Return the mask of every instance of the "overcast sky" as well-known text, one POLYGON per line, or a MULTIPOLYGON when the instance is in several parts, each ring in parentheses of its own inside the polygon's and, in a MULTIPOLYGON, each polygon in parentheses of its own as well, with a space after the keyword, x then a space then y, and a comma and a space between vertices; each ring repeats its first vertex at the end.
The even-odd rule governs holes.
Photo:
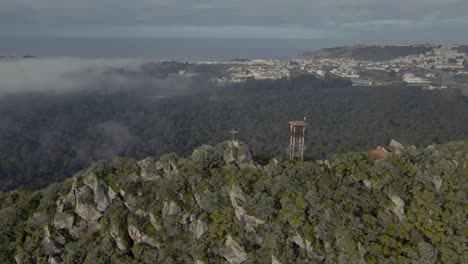
POLYGON ((293 38, 351 40, 355 42, 372 40, 376 42, 393 40, 395 42, 468 42, 468 0, 281 0, 154 0, 0 0, 0 36, 28 36, 143 37, 195 37, 266 38, 293 38))

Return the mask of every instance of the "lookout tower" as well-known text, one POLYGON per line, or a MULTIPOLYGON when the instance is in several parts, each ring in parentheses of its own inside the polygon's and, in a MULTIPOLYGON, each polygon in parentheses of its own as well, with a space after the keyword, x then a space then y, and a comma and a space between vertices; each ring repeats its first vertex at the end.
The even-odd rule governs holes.
POLYGON ((290 126, 290 143, 288 147, 288 154, 290 155, 290 159, 292 160, 296 160, 303 161, 304 153, 304 146, 306 129, 307 125, 306 118, 305 116, 303 121, 291 121, 289 122, 290 126))

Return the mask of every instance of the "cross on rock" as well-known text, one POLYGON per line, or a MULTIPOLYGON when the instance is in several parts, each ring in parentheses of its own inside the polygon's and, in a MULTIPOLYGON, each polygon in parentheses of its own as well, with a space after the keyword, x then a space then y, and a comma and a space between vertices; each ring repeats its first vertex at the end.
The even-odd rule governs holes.
POLYGON ((239 133, 239 131, 237 131, 233 128, 231 131, 227 131, 232 134, 232 141, 235 141, 235 135, 239 133))

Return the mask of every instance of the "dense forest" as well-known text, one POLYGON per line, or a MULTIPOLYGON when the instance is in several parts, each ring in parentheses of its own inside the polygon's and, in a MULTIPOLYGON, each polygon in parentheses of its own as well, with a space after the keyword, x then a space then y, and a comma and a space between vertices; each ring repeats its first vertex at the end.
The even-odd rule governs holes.
MULTIPOLYGON (((247 142, 256 156, 274 153, 283 153, 288 141, 288 121, 307 117, 309 121, 306 156, 310 158, 323 158, 334 153, 358 150, 365 150, 388 143, 390 139, 394 138, 406 144, 430 144, 468 138, 468 99, 455 90, 424 91, 419 88, 402 86, 394 87, 352 87, 348 80, 332 78, 318 79, 311 75, 304 75, 289 79, 262 81, 251 80, 243 84, 221 86, 212 80, 217 71, 203 66, 197 70, 211 73, 180 80, 161 74, 161 65, 146 65, 141 72, 127 72, 122 69, 113 69, 130 76, 159 74, 165 80, 163 90, 160 84, 116 88, 103 86, 98 89, 79 90, 62 93, 31 92, 7 94, 0 98, 0 189, 9 189, 18 187, 35 188, 69 177, 75 172, 89 165, 91 161, 119 156, 140 158, 174 152, 184 155, 201 144, 214 144, 228 138, 228 130, 234 127, 240 131, 239 138, 247 142)), ((175 65, 170 63, 162 70, 192 67, 185 64, 175 65)))
POLYGON ((326 48, 316 51, 309 51, 304 53, 304 56, 308 58, 350 58, 358 60, 379 61, 391 60, 401 56, 418 55, 427 52, 432 51, 433 48, 428 46, 421 46, 417 45, 413 46, 384 46, 362 45, 355 46, 338 47, 330 48, 326 48))
POLYGON ((385 159, 376 160, 366 152, 337 154, 324 161, 289 162, 280 156, 270 159, 263 167, 254 160, 247 144, 237 141, 226 141, 215 146, 203 145, 184 158, 174 154, 163 155, 160 159, 150 157, 140 161, 122 158, 96 162, 70 179, 37 191, 18 190, 0 194, 0 263, 129 263, 194 263, 198 264, 219 263, 239 264, 244 263, 277 264, 288 263, 468 263, 467 237, 468 233, 466 198, 468 179, 468 140, 419 148, 393 143, 387 148, 390 152, 385 159))

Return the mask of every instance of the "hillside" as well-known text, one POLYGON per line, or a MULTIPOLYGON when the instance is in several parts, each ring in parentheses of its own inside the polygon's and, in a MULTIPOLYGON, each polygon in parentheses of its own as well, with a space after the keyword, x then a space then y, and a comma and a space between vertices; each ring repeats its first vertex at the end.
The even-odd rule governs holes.
POLYGON ((420 148, 395 145, 386 159, 375 161, 366 151, 334 155, 329 160, 294 163, 277 157, 264 166, 257 163, 245 143, 227 141, 214 146, 202 145, 185 158, 172 154, 162 156, 159 160, 151 157, 138 161, 122 158, 96 162, 70 179, 35 192, 18 190, 0 194, 0 263, 120 263, 303 263, 468 263, 466 240, 468 234, 466 198, 468 171, 468 140, 420 148))
POLYGON ((432 51, 433 47, 431 46, 414 45, 402 46, 393 46, 389 45, 385 46, 367 45, 358 45, 354 46, 348 46, 342 47, 326 48, 316 51, 308 51, 304 53, 304 57, 309 58, 350 58, 358 60, 371 61, 382 61, 391 60, 401 56, 417 55, 425 52, 432 51))

